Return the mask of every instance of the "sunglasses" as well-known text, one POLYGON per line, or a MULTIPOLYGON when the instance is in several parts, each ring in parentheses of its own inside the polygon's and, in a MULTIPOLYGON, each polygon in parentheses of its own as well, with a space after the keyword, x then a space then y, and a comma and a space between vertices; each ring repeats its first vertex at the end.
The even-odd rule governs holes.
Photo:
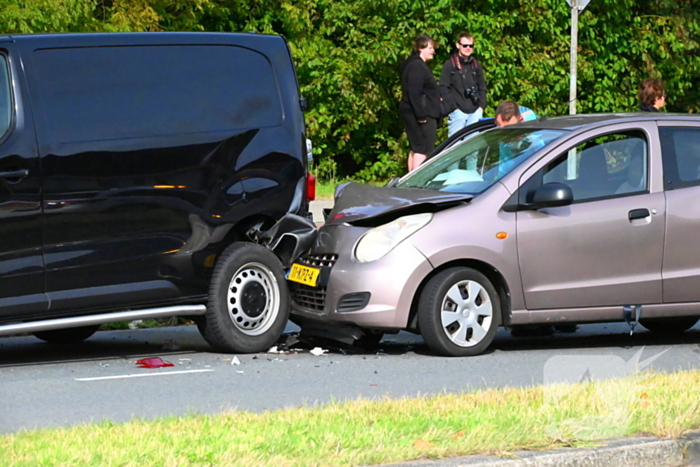
POLYGON ((474 44, 467 44, 459 43, 460 46, 464 48, 472 48, 472 49, 474 48, 474 44))

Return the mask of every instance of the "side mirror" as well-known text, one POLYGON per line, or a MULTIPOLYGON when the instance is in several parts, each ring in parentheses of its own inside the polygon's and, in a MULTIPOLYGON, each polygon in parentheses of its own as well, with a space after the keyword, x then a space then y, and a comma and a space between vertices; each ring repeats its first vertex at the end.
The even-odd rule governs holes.
POLYGON ((538 209, 542 208, 566 206, 571 204, 574 199, 572 190, 568 185, 556 182, 552 182, 544 184, 535 190, 531 202, 527 205, 532 209, 538 209))

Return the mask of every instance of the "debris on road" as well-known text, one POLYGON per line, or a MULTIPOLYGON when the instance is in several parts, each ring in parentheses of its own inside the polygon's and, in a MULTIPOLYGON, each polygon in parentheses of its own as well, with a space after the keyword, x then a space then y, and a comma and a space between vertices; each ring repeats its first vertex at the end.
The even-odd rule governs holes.
POLYGON ((231 361, 231 365, 241 365, 241 361, 237 358, 239 357, 234 356, 232 360, 231 361))
POLYGON ((328 351, 327 349, 323 349, 320 347, 315 347, 309 352, 312 354, 316 356, 320 356, 325 355, 328 351))
POLYGON ((173 367, 174 364, 167 362, 163 361, 160 357, 151 357, 149 358, 141 359, 136 361, 136 365, 142 368, 147 368, 151 369, 152 368, 173 367))

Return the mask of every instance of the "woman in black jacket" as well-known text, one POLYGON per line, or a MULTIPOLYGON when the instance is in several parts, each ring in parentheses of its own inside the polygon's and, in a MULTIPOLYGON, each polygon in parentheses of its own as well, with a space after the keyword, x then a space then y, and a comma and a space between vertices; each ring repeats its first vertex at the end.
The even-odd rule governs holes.
POLYGON ((437 122, 440 112, 440 95, 438 85, 432 72, 426 62, 434 57, 435 49, 435 43, 429 36, 421 35, 414 40, 413 54, 401 64, 401 80, 403 95, 399 107, 399 113, 404 124, 411 148, 408 159, 408 170, 411 171, 419 166, 433 150, 436 138, 437 128, 437 122))

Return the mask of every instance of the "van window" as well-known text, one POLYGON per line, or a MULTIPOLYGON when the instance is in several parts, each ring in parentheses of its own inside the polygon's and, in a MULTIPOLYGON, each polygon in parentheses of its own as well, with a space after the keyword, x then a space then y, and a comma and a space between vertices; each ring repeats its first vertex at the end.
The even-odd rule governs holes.
POLYGON ((9 130, 12 117, 12 102, 10 88, 10 84, 8 72, 7 60, 4 55, 0 55, 0 138, 9 130))
POLYGON ((41 80, 37 101, 42 103, 53 142, 64 143, 257 128, 280 125, 282 118, 282 108, 276 79, 270 63, 264 55, 248 49, 234 46, 149 46, 43 49, 34 52, 34 62, 41 80))

